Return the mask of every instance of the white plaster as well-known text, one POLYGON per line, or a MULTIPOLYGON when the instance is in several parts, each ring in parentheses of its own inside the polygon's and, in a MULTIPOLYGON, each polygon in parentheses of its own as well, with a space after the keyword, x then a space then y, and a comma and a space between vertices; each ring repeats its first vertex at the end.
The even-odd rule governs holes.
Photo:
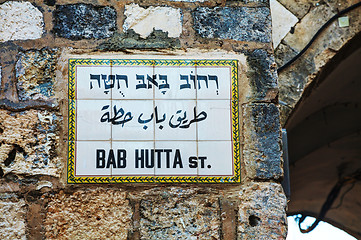
POLYGON ((45 187, 52 188, 53 184, 51 182, 47 181, 42 181, 38 182, 36 186, 36 190, 39 190, 45 187))
POLYGON ((143 38, 145 38, 150 35, 153 29, 160 30, 167 32, 169 37, 179 37, 182 31, 181 17, 181 13, 179 9, 168 7, 153 7, 143 8, 136 4, 125 5, 125 11, 124 13, 126 17, 123 27, 123 30, 126 31, 132 29, 137 33, 143 38))
POLYGON ((41 12, 29 2, 24 2, 11 1, 3 3, 0 7, 0 42, 12 40, 21 40, 36 39, 41 38, 43 31, 44 22, 43 21, 43 16, 41 12))
POLYGON ((272 34, 273 44, 274 48, 275 48, 279 45, 281 41, 287 34, 294 25, 298 22, 298 18, 289 11, 282 5, 276 0, 270 0, 271 13, 272 21, 272 34))

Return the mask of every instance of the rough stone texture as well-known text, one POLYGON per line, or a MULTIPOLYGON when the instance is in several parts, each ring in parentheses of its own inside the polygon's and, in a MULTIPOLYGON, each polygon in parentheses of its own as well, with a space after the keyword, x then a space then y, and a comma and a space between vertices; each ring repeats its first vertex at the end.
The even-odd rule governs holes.
POLYGON ((260 7, 256 8, 244 7, 217 7, 213 8, 199 7, 193 11, 194 26, 195 31, 201 36, 205 38, 209 38, 232 39, 240 41, 255 41, 265 43, 271 42, 271 19, 269 7, 260 7))
MULTIPOLYGON (((360 32, 361 20, 360 16, 361 8, 357 8, 347 14, 350 19, 350 26, 343 28, 339 27, 337 21, 335 21, 327 27, 306 52, 290 66, 279 74, 279 84, 280 92, 279 97, 281 105, 281 123, 285 124, 289 115, 301 97, 305 88, 321 73, 324 66, 347 42, 360 32)), ((348 1, 334 1, 326 3, 322 2, 313 6, 300 22, 296 26, 293 34, 288 34, 275 51, 276 61, 280 66, 296 55, 309 41, 322 25, 338 11, 358 2, 353 0, 348 1)))
POLYGON ((181 14, 181 10, 169 7, 153 7, 143 8, 136 4, 125 5, 125 10, 124 14, 126 18, 124 22, 123 29, 125 31, 132 29, 137 33, 143 38, 147 37, 152 33, 153 29, 168 32, 168 36, 174 38, 179 37, 182 31, 181 14))
POLYGON ((43 31, 44 22, 43 21, 43 15, 38 9, 28 2, 9 1, 0 5, 0 42, 12 40, 21 40, 36 39, 41 38, 43 31))
POLYGON ((179 2, 206 2, 210 0, 170 0, 168 1, 179 2))
POLYGON ((279 2, 283 5, 300 19, 304 17, 310 9, 312 7, 319 1, 311 0, 279 0, 279 2))
POLYGON ((243 105, 243 118, 244 123, 242 129, 243 139, 244 145, 242 153, 244 161, 244 167, 247 177, 254 179, 279 179, 283 177, 283 162, 281 156, 281 141, 279 117, 279 111, 276 105, 272 104, 254 103, 256 104, 243 105))
POLYGON ((57 155, 57 151, 59 146, 59 135, 57 135, 59 118, 56 114, 43 110, 33 110, 18 112, 12 112, 5 110, 0 110, 0 177, 10 173, 29 175, 44 175, 59 176, 60 170, 60 162, 57 155))
POLYGON ((4 194, 0 194, 0 239, 19 239, 26 240, 26 228, 25 217, 26 213, 25 206, 25 202, 23 199, 19 199, 14 194, 4 194))
POLYGON ((273 47, 276 48, 279 44, 281 41, 291 29, 298 21, 298 18, 289 11, 276 0, 270 0, 270 4, 272 20, 272 31, 273 47))
POLYGON ((220 234, 221 223, 220 216, 219 202, 216 196, 205 194, 199 194, 193 189, 170 188, 159 192, 155 191, 151 191, 141 199, 140 208, 140 212, 142 217, 140 221, 140 231, 141 239, 190 239, 221 239, 220 234))
POLYGON ((279 75, 279 81, 280 85, 279 92, 279 99, 281 104, 281 122, 282 124, 286 122, 288 116, 291 112, 293 108, 297 103, 301 96, 305 87, 310 81, 309 77, 306 73, 313 73, 315 69, 313 59, 305 59, 302 64, 298 64, 293 66, 288 69, 288 71, 283 73, 279 75))
POLYGON ((45 223, 45 235, 47 239, 70 239, 74 240, 79 239, 127 239, 132 215, 132 211, 129 202, 126 198, 126 193, 119 190, 101 188, 94 190, 80 190, 69 194, 62 191, 49 198, 45 223))
POLYGON ((314 59, 315 59, 315 68, 318 69, 319 69, 325 65, 328 61, 334 57, 337 52, 333 49, 327 48, 329 49, 326 49, 322 52, 320 54, 316 55, 314 59))
POLYGON ((285 44, 284 44, 281 42, 275 50, 274 54, 275 60, 277 64, 278 68, 282 66, 292 59, 292 58, 298 54, 298 51, 285 44))
POLYGON ((44 49, 40 50, 32 50, 24 52, 19 54, 19 59, 16 65, 16 73, 18 94, 19 100, 47 100, 54 95, 53 87, 55 80, 56 60, 58 55, 56 50, 44 49))
POLYGON ((277 96, 278 92, 276 64, 273 55, 269 54, 266 50, 262 49, 257 49, 247 54, 247 62, 249 66, 248 72, 246 73, 249 79, 252 90, 252 94, 249 98, 249 100, 257 100, 270 101, 274 100, 277 96))
POLYGON ((99 50, 107 50, 114 51, 126 49, 154 49, 154 48, 158 49, 179 48, 181 47, 179 39, 175 38, 169 38, 167 33, 160 30, 155 30, 145 39, 141 38, 139 34, 135 33, 132 29, 125 33, 115 33, 112 38, 105 42, 99 45, 99 50))
POLYGON ((288 45, 297 50, 300 51, 304 48, 321 26, 335 14, 332 10, 328 5, 321 5, 321 6, 314 8, 295 26, 295 30, 293 34, 289 34, 283 39, 288 45))
POLYGON ((115 9, 107 6, 105 7, 89 5, 90 4, 71 4, 69 5, 57 5, 56 9, 53 13, 54 17, 54 27, 53 31, 57 36, 61 37, 75 40, 84 39, 92 39, 90 38, 101 39, 111 37, 117 29, 116 21, 117 15, 115 9))
POLYGON ((260 239, 264 240, 273 239, 286 239, 287 231, 287 218, 286 214, 287 200, 283 192, 282 186, 277 183, 264 182, 260 183, 252 182, 242 188, 240 195, 240 200, 238 220, 239 220, 238 231, 238 239, 260 239))
POLYGON ((243 2, 247 4, 252 3, 268 3, 268 0, 241 0, 241 2, 243 2))

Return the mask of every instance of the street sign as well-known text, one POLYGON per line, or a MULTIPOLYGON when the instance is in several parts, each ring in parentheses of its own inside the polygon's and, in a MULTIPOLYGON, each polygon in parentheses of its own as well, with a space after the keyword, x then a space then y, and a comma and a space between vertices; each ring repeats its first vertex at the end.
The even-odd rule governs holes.
POLYGON ((69 100, 68 163, 68 183, 131 183, 135 182, 150 183, 231 183, 240 182, 239 106, 238 95, 238 60, 165 59, 69 59, 69 83, 68 96, 69 100))

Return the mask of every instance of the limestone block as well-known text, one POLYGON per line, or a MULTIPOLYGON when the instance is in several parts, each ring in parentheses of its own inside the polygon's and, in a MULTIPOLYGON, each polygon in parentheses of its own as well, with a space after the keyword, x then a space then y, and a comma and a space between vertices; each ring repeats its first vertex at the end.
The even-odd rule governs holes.
MULTIPOLYGON (((328 5, 321 5, 311 9, 309 13, 297 24, 296 24, 294 34, 288 34, 284 39, 285 43, 300 52, 307 44, 321 27, 325 23, 335 14, 332 10, 328 5)), ((329 41, 329 39, 326 40, 329 41)))
POLYGON ((201 239, 221 239, 220 233, 221 229, 221 223, 219 202, 217 197, 213 195, 197 194, 195 190, 191 189, 171 188, 173 189, 163 189, 159 191, 154 190, 142 197, 140 205, 140 212, 142 217, 140 220, 140 231, 141 239, 201 239))
POLYGON ((42 175, 59 176, 60 170, 60 161, 57 155, 57 149, 59 146, 59 136, 57 135, 59 118, 56 114, 45 110, 33 110, 18 112, 12 112, 5 110, 0 110, 0 175, 3 176, 9 173, 29 175, 42 175))
POLYGON ((210 0, 170 0, 168 1, 179 2, 206 2, 210 0))
POLYGON ((264 182, 252 182, 243 187, 239 195, 240 201, 238 216, 239 223, 238 224, 238 239, 243 240, 250 239, 286 239, 287 231, 287 218, 286 214, 287 200, 283 192, 282 186, 278 183, 264 182))
POLYGON ((35 7, 29 2, 8 1, 0 5, 0 42, 12 40, 23 40, 36 39, 41 38, 43 31, 44 22, 43 21, 43 14, 35 7))
POLYGON ((259 7, 255 8, 245 7, 217 7, 213 8, 199 7, 193 11, 194 27, 195 31, 202 37, 207 38, 234 39, 240 41, 253 41, 266 43, 271 42, 271 19, 269 7, 259 7))
POLYGON ((298 18, 289 11, 282 5, 276 0, 270 0, 270 4, 272 20, 272 31, 273 47, 277 49, 277 47, 281 41, 291 29, 298 21, 298 18))
POLYGON ((155 30, 145 39, 141 38, 139 34, 135 33, 133 29, 131 29, 125 33, 115 33, 112 38, 107 41, 100 44, 98 48, 102 50, 118 51, 124 49, 150 49, 154 48, 159 49, 164 49, 171 48, 173 49, 182 47, 178 38, 169 38, 167 33, 160 30, 155 30))
POLYGON ((277 97, 278 91, 278 85, 277 81, 278 77, 277 74, 277 70, 275 60, 273 55, 269 54, 266 50, 262 49, 257 49, 247 54, 247 63, 249 67, 248 69, 247 76, 248 76, 251 88, 251 95, 248 96, 248 100, 265 101, 271 101, 277 97))
POLYGON ((243 122, 244 122, 242 130, 243 134, 243 141, 244 145, 242 153, 244 160, 244 167, 248 178, 255 179, 280 179, 283 175, 283 167, 281 147, 281 138, 280 131, 281 129, 279 119, 279 111, 276 105, 272 104, 254 103, 254 104, 243 105, 243 122))
POLYGON ((26 213, 25 206, 25 201, 22 199, 18 199, 16 196, 8 194, 0 194, 0 239, 19 239, 26 240, 26 228, 25 217, 26 213))
POLYGON ((119 190, 108 189, 104 188, 93 190, 80 190, 73 193, 67 193, 61 192, 50 197, 48 202, 45 223, 44 223, 46 239, 70 239, 74 240, 93 239, 112 239, 116 240, 127 239, 128 233, 131 227, 132 210, 126 197, 126 193, 119 190))
POLYGON ((168 33, 168 37, 174 38, 179 37, 182 31, 181 14, 180 9, 169 7, 153 7, 143 8, 136 4, 125 5, 124 16, 125 14, 126 18, 124 22, 123 29, 125 31, 132 29, 137 33, 143 38, 147 37, 152 33, 153 29, 157 30, 161 30, 168 33))
POLYGON ((57 5, 56 9, 53 13, 54 21, 54 27, 53 31, 57 36, 61 37, 75 40, 84 39, 101 39, 110 37, 116 32, 117 28, 116 22, 117 16, 115 9, 111 7, 94 6, 89 4, 70 4, 68 5, 57 5))
POLYGON ((278 68, 282 66, 292 59, 293 57, 297 55, 298 52, 290 47, 291 46, 286 45, 281 42, 275 50, 274 53, 275 60, 277 64, 278 68))
POLYGON ((24 52, 19 54, 19 58, 16 65, 16 73, 18 94, 19 100, 49 100, 54 94, 53 86, 55 81, 56 60, 57 56, 57 50, 43 49, 41 50, 32 50, 24 52))
POLYGON ((310 9, 312 7, 319 1, 311 0, 279 0, 279 2, 294 14, 300 19, 304 17, 310 9))

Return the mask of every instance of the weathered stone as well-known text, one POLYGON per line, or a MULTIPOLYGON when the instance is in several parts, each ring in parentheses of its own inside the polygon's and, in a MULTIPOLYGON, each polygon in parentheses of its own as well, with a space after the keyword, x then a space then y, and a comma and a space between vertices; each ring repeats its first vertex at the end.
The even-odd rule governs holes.
POLYGON ((44 22, 43 21, 43 14, 35 7, 29 2, 8 1, 0 5, 0 42, 4 41, 15 40, 21 40, 36 39, 41 38, 43 31, 44 22))
POLYGON ((286 239, 287 231, 287 218, 286 214, 287 200, 283 192, 281 185, 277 183, 263 182, 255 183, 257 182, 252 182, 244 186, 243 186, 239 196, 240 196, 240 200, 238 220, 239 220, 238 231, 238 239, 286 239))
POLYGON ((246 176, 252 179, 279 179, 283 177, 283 166, 281 148, 281 127, 279 121, 279 111, 276 105, 272 104, 254 103, 254 104, 243 105, 243 116, 244 122, 242 130, 244 146, 243 148, 242 155, 244 159, 244 167, 246 174, 246 176))
POLYGON ((57 51, 48 49, 44 49, 40 50, 32 50, 24 52, 19 54, 19 58, 16 65, 16 73, 18 94, 19 100, 47 100, 54 95, 54 90, 53 88, 55 80, 55 71, 56 67, 57 51))
POLYGON ((136 4, 125 5, 125 10, 124 14, 126 18, 124 22, 123 29, 125 31, 132 29, 137 33, 143 38, 147 37, 152 33, 153 29, 168 32, 168 36, 174 38, 179 37, 182 31, 181 17, 181 13, 180 9, 173 8, 169 7, 153 7, 143 8, 136 4))
POLYGON ((287 71, 282 72, 279 76, 278 81, 279 79, 279 99, 281 104, 286 105, 286 107, 282 107, 281 116, 281 122, 284 123, 290 111, 296 104, 300 98, 305 87, 308 81, 308 74, 315 72, 315 65, 313 59, 309 57, 304 57, 299 59, 297 65, 293 65, 288 68, 287 71))
POLYGON ((281 41, 296 23, 298 22, 298 18, 289 11, 276 0, 270 0, 270 4, 272 20, 272 31, 273 47, 275 48, 278 46, 281 41))
POLYGON ((298 54, 298 51, 283 43, 280 43, 276 49, 275 50, 274 54, 275 60, 277 64, 278 68, 279 68, 288 62, 294 57, 298 54))
POLYGON ((57 36, 75 40, 84 39, 92 39, 90 38, 101 39, 111 37, 117 29, 116 20, 117 16, 114 8, 106 6, 107 7, 88 5, 90 4, 71 4, 67 5, 57 5, 56 9, 53 13, 54 17, 54 27, 53 31, 57 36))
POLYGON ((103 188, 94 190, 81 190, 70 194, 62 192, 50 197, 47 207, 47 212, 44 225, 46 239, 122 239, 126 239, 131 226, 132 211, 129 202, 126 198, 126 193, 122 191, 103 188))
POLYGON ((0 147, 0 167, 1 177, 9 173, 29 175, 44 175, 59 176, 60 172, 60 162, 57 154, 57 150, 59 146, 59 137, 56 133, 58 127, 59 117, 54 113, 43 110, 32 110, 14 113, 6 110, 0 110, 0 142, 2 143, 0 147))
POLYGON ((313 6, 317 1, 313 0, 278 0, 279 2, 294 14, 300 19, 304 17, 307 13, 313 6))
POLYGON ((194 27, 195 31, 202 37, 207 38, 234 39, 240 41, 254 41, 266 43, 271 42, 271 19, 269 7, 260 7, 256 8, 244 7, 217 7, 213 8, 199 7, 193 11, 194 27))
POLYGON ((247 54, 247 61, 249 68, 247 74, 252 90, 252 95, 248 97, 250 101, 251 100, 257 100, 270 101, 274 100, 277 96, 278 92, 277 75, 277 70, 275 61, 273 56, 263 49, 257 49, 247 54))
POLYGON ((28 238, 26 238, 26 228, 25 217, 26 213, 25 206, 25 202, 23 199, 19 199, 16 195, 12 194, 2 193, 0 196, 0 239, 20 239, 24 240, 28 238))
POLYGON ((140 205, 141 218, 140 223, 140 231, 141 239, 221 239, 220 233, 221 225, 219 202, 217 196, 205 194, 197 194, 195 190, 191 189, 173 188, 171 189, 164 189, 161 191, 153 191, 142 197, 140 205))
POLYGON ((105 42, 99 45, 98 49, 102 50, 113 51, 121 50, 126 49, 152 49, 156 48, 158 49, 177 48, 181 47, 179 39, 175 38, 169 38, 167 33, 160 30, 155 30, 145 39, 141 38, 139 34, 135 33, 132 29, 125 33, 115 33, 112 38, 105 42))
POLYGON ((179 2, 206 2, 210 0, 170 0, 168 1, 179 2))
POLYGON ((334 50, 330 48, 327 48, 319 54, 315 56, 314 61, 315 59, 315 68, 318 69, 322 68, 328 61, 334 57, 337 52, 337 51, 334 50))
POLYGON ((293 34, 288 34, 284 39, 285 43, 297 50, 301 51, 307 44, 324 23, 328 20, 335 14, 332 10, 328 5, 321 5, 320 7, 314 8, 295 26, 295 30, 293 34))

